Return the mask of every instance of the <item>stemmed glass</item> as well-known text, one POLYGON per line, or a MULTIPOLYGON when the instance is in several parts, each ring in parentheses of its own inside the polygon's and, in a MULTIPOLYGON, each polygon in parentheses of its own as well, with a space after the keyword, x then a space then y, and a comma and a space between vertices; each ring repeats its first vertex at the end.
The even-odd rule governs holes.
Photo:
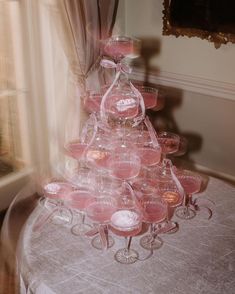
POLYGON ((99 128, 98 127, 96 134, 96 135, 93 141, 88 148, 86 156, 87 164, 89 166, 93 169, 94 169, 97 175, 96 176, 96 182, 99 193, 102 194, 104 186, 103 180, 106 175, 107 175, 109 168, 109 164, 111 153, 111 149, 109 139, 110 141, 110 133, 106 131, 99 128))
POLYGON ((86 216, 85 212, 88 202, 92 201, 95 197, 93 192, 87 190, 81 189, 73 191, 69 194, 66 200, 66 203, 68 207, 72 209, 76 212, 78 212, 81 218, 81 222, 77 224, 76 224, 71 228, 71 232, 75 235, 80 236, 85 235, 85 233, 91 229, 91 225, 85 223, 85 216, 86 216))
POLYGON ((159 163, 161 159, 161 155, 162 149, 160 146, 154 130, 148 117, 146 117, 144 122, 147 127, 149 135, 149 139, 143 142, 143 145, 140 144, 138 148, 138 154, 141 160, 141 164, 147 167, 153 166, 159 163))
POLYGON ((167 233, 175 233, 178 229, 177 223, 171 220, 171 214, 175 208, 182 204, 184 196, 184 191, 179 181, 176 176, 177 171, 175 166, 173 166, 171 159, 164 159, 161 165, 155 168, 155 178, 157 182, 157 190, 160 196, 165 200, 168 205, 167 216, 164 225, 167 233))
POLYGON ((86 122, 83 128, 82 128, 78 139, 71 141, 65 144, 64 148, 65 150, 65 154, 77 160, 80 165, 86 165, 85 162, 85 158, 86 152, 89 146, 93 141, 97 131, 97 120, 95 114, 91 114, 89 118, 86 122))
POLYGON ((158 90, 156 88, 145 86, 141 86, 135 85, 142 95, 144 100, 146 110, 147 109, 151 109, 155 107, 156 107, 157 103, 158 94, 158 90))
MULTIPOLYGON (((37 223, 34 228, 34 231, 39 231, 47 222, 51 221, 56 224, 66 224, 71 223, 73 219, 73 215, 71 210, 67 206, 66 208, 65 202, 69 194, 74 190, 74 186, 71 184, 66 182, 60 181, 54 181, 46 184, 45 184, 43 188, 46 201, 50 201, 54 203, 55 204, 55 208, 51 208, 53 209, 48 213, 39 219, 37 223)), ((46 202, 45 204, 46 207, 46 202)))
POLYGON ((142 217, 139 211, 137 210, 126 209, 122 209, 117 211, 112 215, 110 225, 111 229, 113 233, 119 236, 125 237, 126 241, 126 247, 118 250, 115 254, 115 260, 123 264, 131 264, 137 261, 139 255, 137 251, 133 249, 130 248, 133 235, 134 236, 141 232, 142 226, 142 217))
POLYGON ((196 214, 195 210, 191 209, 190 207, 192 204, 192 195, 197 193, 200 191, 202 182, 202 177, 196 173, 188 170, 182 170, 177 172, 177 177, 181 184, 185 192, 185 196, 184 198, 183 205, 180 207, 176 209, 176 216, 180 218, 181 219, 188 220, 194 218, 196 214))
POLYGON ((87 205, 85 211, 87 215, 94 223, 98 225, 98 227, 99 235, 93 238, 91 242, 92 246, 97 249, 101 250, 103 249, 107 249, 113 246, 114 244, 114 239, 110 236, 108 234, 108 225, 110 222, 111 217, 113 214, 117 209, 117 204, 114 198, 108 195, 103 195, 103 197, 96 198, 91 200, 87 205))
POLYGON ((159 132, 158 135, 158 141, 162 149, 162 160, 164 160, 165 159, 167 155, 172 154, 178 151, 179 146, 180 142, 180 137, 176 134, 169 132, 163 131, 165 132, 159 132))
POLYGON ((111 216, 110 227, 113 233, 119 236, 125 237, 126 243, 126 247, 118 250, 114 256, 115 260, 121 263, 125 264, 129 264, 133 263, 137 261, 139 255, 137 251, 130 248, 132 239, 132 237, 136 235, 141 231, 142 227, 142 216, 140 208, 136 200, 134 192, 131 186, 127 182, 123 182, 121 189, 120 194, 117 198, 118 208, 116 212, 111 216))
POLYGON ((104 53, 111 57, 117 62, 121 61, 124 57, 133 58, 139 57, 138 56, 140 52, 140 40, 126 36, 114 36, 106 40, 104 48, 104 53))
POLYGON ((110 174, 115 178, 126 181, 133 179, 138 176, 141 166, 141 162, 139 156, 136 154, 134 146, 129 143, 126 143, 122 142, 120 146, 115 146, 112 151, 112 155, 110 158, 109 166, 110 168, 110 174))
POLYGON ((158 237, 155 231, 155 225, 165 220, 167 213, 167 204, 162 198, 157 195, 150 195, 146 196, 143 196, 139 201, 142 207, 143 213, 143 222, 150 224, 150 233, 144 236, 140 239, 140 245, 144 248, 148 250, 150 250, 159 249, 163 244, 163 243, 162 239, 158 237))
POLYGON ((168 183, 164 189, 162 186, 161 192, 161 196, 165 201, 167 204, 167 213, 165 222, 164 227, 166 227, 166 232, 171 234, 172 233, 176 233, 174 232, 178 231, 178 227, 177 223, 171 220, 172 214, 176 207, 180 206, 182 204, 183 196, 184 195, 181 195, 175 185, 171 182, 168 183))

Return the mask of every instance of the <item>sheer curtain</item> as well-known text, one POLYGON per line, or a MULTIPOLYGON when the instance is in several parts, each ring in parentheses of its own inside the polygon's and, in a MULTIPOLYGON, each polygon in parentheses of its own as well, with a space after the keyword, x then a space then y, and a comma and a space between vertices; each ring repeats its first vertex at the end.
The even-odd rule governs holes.
POLYGON ((86 116, 82 108, 82 99, 86 90, 98 91, 105 78, 105 74, 99 64, 100 63, 103 41, 111 35, 115 20, 118 4, 118 0, 45 0, 42 9, 41 7, 43 21, 41 30, 48 41, 46 45, 43 45, 46 53, 45 80, 46 87, 49 89, 46 100, 48 115, 48 119, 50 143, 50 153, 51 165, 55 167, 58 162, 63 163, 60 165, 64 167, 65 161, 62 150, 65 142, 74 139, 78 137, 79 130, 86 116))

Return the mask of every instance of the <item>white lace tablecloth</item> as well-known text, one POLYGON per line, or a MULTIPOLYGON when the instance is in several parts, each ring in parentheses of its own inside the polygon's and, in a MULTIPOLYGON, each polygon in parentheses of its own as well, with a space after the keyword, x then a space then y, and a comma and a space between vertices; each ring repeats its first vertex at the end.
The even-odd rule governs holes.
MULTIPOLYGON (((83 238, 72 235, 70 230, 72 226, 59 226, 51 223, 45 226, 40 233, 33 233, 32 228, 42 210, 39 206, 35 209, 27 221, 21 241, 23 250, 20 261, 21 293, 66 294, 76 294, 80 293, 89 294, 110 293, 115 294, 120 293, 147 294, 230 294, 235 293, 235 188, 224 182, 214 178, 210 178, 207 188, 200 196, 212 200, 216 203, 212 219, 208 221, 206 213, 201 212, 193 219, 188 221, 178 220, 180 229, 177 233, 160 235, 165 243, 159 250, 155 250, 152 257, 144 261, 139 261, 131 265, 123 265, 116 262, 113 257, 117 249, 122 248, 124 244, 124 239, 115 236, 115 246, 104 252, 92 248, 89 238, 83 238)), ((139 246, 139 238, 134 238, 132 245, 139 253, 141 258, 149 253, 139 246)))

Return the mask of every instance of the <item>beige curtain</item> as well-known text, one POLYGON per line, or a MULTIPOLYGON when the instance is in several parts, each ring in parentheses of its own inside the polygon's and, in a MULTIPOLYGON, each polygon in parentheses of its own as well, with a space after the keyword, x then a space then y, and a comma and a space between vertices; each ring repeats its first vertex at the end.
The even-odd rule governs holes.
POLYGON ((44 40, 43 41, 45 66, 44 73, 45 85, 48 90, 46 99, 49 139, 49 143, 51 166, 56 167, 58 162, 62 168, 66 165, 68 160, 64 157, 63 148, 65 142, 78 138, 79 132, 83 123, 87 116, 82 107, 82 98, 86 90, 98 91, 101 85, 107 80, 107 76, 103 69, 99 65, 102 51, 103 41, 111 35, 115 20, 118 4, 118 0, 44 0, 41 8, 42 20, 41 29, 44 40))
POLYGON ((8 167, 15 168, 17 164, 16 159, 16 152, 20 157, 20 144, 19 131, 18 127, 19 123, 17 107, 17 98, 15 74, 13 50, 13 46, 14 46, 11 33, 12 25, 10 12, 13 7, 14 9, 14 4, 8 1, 0 2, 0 177, 8 172, 8 167))

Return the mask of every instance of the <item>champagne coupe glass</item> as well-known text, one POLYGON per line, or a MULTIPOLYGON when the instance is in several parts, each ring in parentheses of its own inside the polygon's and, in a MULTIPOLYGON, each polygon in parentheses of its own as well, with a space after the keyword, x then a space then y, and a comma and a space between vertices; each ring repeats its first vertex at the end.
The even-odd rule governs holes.
POLYGON ((142 95, 144 100, 145 108, 147 109, 151 109, 155 107, 156 107, 157 103, 158 94, 158 90, 156 88, 145 86, 141 86, 135 85, 142 95))
POLYGON ((89 146, 93 141, 97 131, 97 120, 95 114, 91 114, 89 118, 86 122, 79 135, 79 139, 74 140, 69 142, 65 144, 64 148, 65 150, 65 154, 77 160, 78 164, 81 166, 86 166, 85 158, 86 152, 89 146))
POLYGON ((133 182, 132 180, 132 185, 133 189, 135 192, 137 199, 141 199, 144 195, 152 195, 157 192, 157 185, 156 181, 148 177, 150 172, 149 169, 148 170, 143 172, 145 174, 142 176, 138 176, 133 182))
POLYGON ((139 156, 136 154, 134 146, 126 143, 122 142, 120 146, 115 147, 112 151, 112 155, 110 158, 110 164, 109 162, 110 169, 110 173, 113 177, 121 180, 126 181, 133 179, 138 176, 141 166, 141 162, 139 156))
POLYGON ((172 154, 178 151, 180 141, 180 137, 176 134, 169 132, 163 131, 165 132, 159 132, 158 135, 158 141, 162 149, 162 160, 164 160, 168 154, 172 154))
POLYGON ((141 160, 141 164, 147 167, 153 166, 159 163, 161 159, 161 155, 162 149, 160 145, 156 136, 155 130, 154 130, 148 117, 145 118, 145 123, 148 129, 149 135, 149 139, 151 140, 145 140, 147 141, 143 142, 143 146, 139 146, 138 151, 138 156, 139 154, 141 160))
POLYGON ((117 206, 116 202, 114 198, 109 196, 110 195, 103 195, 103 197, 96 198, 90 201, 89 202, 85 210, 87 215, 94 223, 98 225, 99 236, 94 237, 91 242, 92 246, 97 249, 101 250, 111 248, 114 244, 114 239, 110 236, 108 234, 108 225, 110 222, 111 217, 113 213, 117 210, 117 206))
POLYGON ((161 165, 157 166, 154 171, 154 176, 156 180, 157 191, 160 196, 167 202, 168 206, 167 214, 165 224, 164 224, 168 230, 167 233, 175 233, 178 229, 177 223, 171 220, 172 213, 173 213, 175 208, 182 204, 183 198, 183 189, 180 184, 175 175, 177 171, 175 166, 173 166, 171 160, 165 158, 161 164, 161 165))
POLYGON ((133 58, 135 58, 139 56, 140 50, 140 40, 126 36, 113 36, 105 41, 104 52, 104 53, 113 58, 116 62, 120 62, 124 57, 133 58))
POLYGON ((122 124, 126 124, 126 121, 129 121, 137 117, 139 113, 140 99, 131 87, 128 80, 126 76, 122 73, 117 81, 115 85, 114 84, 110 90, 110 87, 104 96, 104 101, 101 102, 101 109, 102 111, 108 119, 109 123, 110 121, 117 122, 122 124))
MULTIPOLYGON (((65 206, 65 201, 70 193, 74 190, 74 186, 69 183, 61 181, 55 181, 45 184, 43 188, 46 201, 50 201, 55 204, 55 207, 45 215, 39 219, 37 223, 34 228, 34 231, 37 231, 41 229, 47 222, 51 221, 56 224, 67 224, 72 222, 73 216, 71 209, 65 206)), ((47 207, 46 202, 45 205, 47 207)))
POLYGON ((179 134, 180 139, 179 146, 178 150, 172 155, 179 157, 179 156, 183 156, 187 151, 188 145, 188 141, 184 136, 180 135, 179 134))
MULTIPOLYGON (((182 203, 183 197, 184 196, 180 194, 174 183, 170 182, 169 182, 164 189, 162 186, 161 191, 161 196, 165 201, 167 204, 167 213, 165 223, 167 230, 166 232, 171 234, 176 232, 178 231, 178 227, 177 223, 171 220, 172 215, 174 212, 175 208, 181 205, 182 203)), ((159 189, 158 191, 160 195, 160 193, 159 189)))
POLYGON ((189 170, 182 170, 177 172, 177 177, 181 184, 185 192, 185 198, 182 206, 176 209, 176 216, 180 218, 181 219, 187 220, 191 219, 195 217, 196 213, 193 209, 189 208, 192 203, 192 196, 200 191, 202 182, 202 177, 196 173, 189 170))
POLYGON ((149 167, 157 165, 160 162, 161 158, 161 150, 162 150, 160 146, 153 146, 155 145, 151 142, 147 143, 146 142, 143 146, 138 148, 138 154, 140 158, 142 166, 149 167))
POLYGON ((152 196, 152 195, 144 196, 140 199, 140 203, 142 207, 143 211, 143 222, 150 224, 150 234, 148 234, 144 236, 140 239, 140 245, 144 248, 148 250, 152 250, 159 249, 163 244, 163 242, 161 238, 157 236, 157 235, 154 231, 155 224, 159 223, 165 220, 167 213, 167 204, 162 198, 157 195, 152 196))
POLYGON ((136 235, 141 231, 142 227, 142 218, 141 209, 139 205, 134 192, 130 184, 124 181, 119 191, 119 195, 116 196, 117 202, 117 211, 112 215, 110 224, 110 228, 114 234, 120 236, 125 237, 126 243, 126 247, 118 250, 114 256, 115 260, 121 263, 128 264, 135 263, 138 259, 138 252, 132 249, 130 249, 132 237, 136 235))
POLYGON ((73 234, 78 236, 85 235, 85 233, 91 229, 91 225, 85 223, 85 210, 88 203, 94 199, 95 199, 94 193, 88 190, 80 189, 79 189, 74 191, 69 194, 68 195, 66 202, 68 207, 72 209, 76 212, 78 212, 81 218, 81 223, 76 224, 72 227, 71 231, 73 234))
POLYGON ((121 249, 120 249, 116 252, 114 257, 117 262, 124 264, 131 264, 137 261, 139 256, 138 252, 135 250, 130 248, 133 235, 134 236, 141 232, 142 226, 142 217, 141 213, 137 210, 133 209, 120 209, 122 210, 117 210, 111 217, 110 227, 113 233, 119 236, 125 237, 126 243, 126 247, 121 249))
POLYGON ((104 182, 103 180, 105 176, 106 178, 109 168, 109 162, 111 155, 110 138, 110 134, 104 130, 98 128, 96 135, 93 141, 90 145, 87 151, 86 157, 88 166, 89 166, 96 171, 96 182, 98 189, 99 193, 102 195, 104 187, 104 182))

